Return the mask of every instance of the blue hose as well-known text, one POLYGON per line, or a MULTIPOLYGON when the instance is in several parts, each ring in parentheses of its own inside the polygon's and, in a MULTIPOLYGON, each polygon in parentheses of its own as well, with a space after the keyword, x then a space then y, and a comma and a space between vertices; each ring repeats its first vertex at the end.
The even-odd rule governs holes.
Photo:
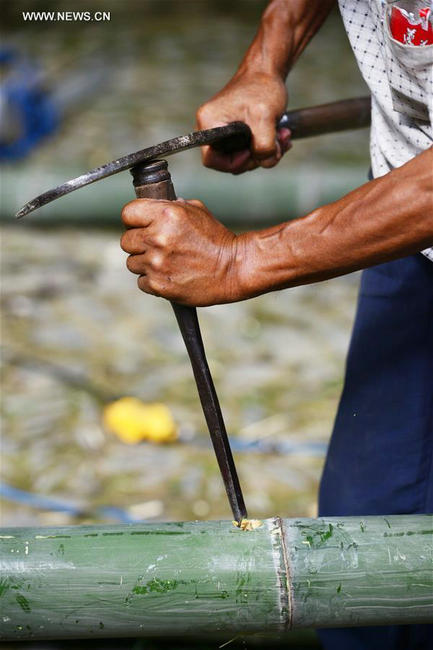
POLYGON ((80 516, 92 514, 96 516, 101 516, 116 520, 125 523, 132 523, 140 521, 130 516, 124 509, 111 506, 102 506, 90 512, 90 511, 76 505, 53 498, 35 494, 13 487, 0 481, 0 497, 11 502, 20 503, 38 509, 59 512, 64 512, 74 516, 80 516))
MULTIPOLYGON (((0 498, 16 503, 20 503, 38 509, 56 512, 64 512, 74 516, 90 515, 112 519, 124 523, 135 523, 140 520, 132 517, 123 509, 112 506, 102 506, 96 509, 89 510, 72 503, 62 501, 58 499, 35 494, 13 487, 0 481, 0 498)), ((243 441, 239 438, 231 437, 231 449, 236 452, 276 453, 289 455, 294 453, 322 457, 326 454, 327 443, 318 441, 295 442, 289 441, 274 443, 264 440, 257 440, 243 441)))

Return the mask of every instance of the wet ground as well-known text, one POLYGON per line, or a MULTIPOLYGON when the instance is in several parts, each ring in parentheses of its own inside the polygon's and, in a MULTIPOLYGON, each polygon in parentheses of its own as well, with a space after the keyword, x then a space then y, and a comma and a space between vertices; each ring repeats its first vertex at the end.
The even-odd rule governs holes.
MULTIPOLYGON (((117 506, 131 518, 173 520, 230 517, 229 510, 196 395, 189 364, 169 304, 141 293, 124 265, 125 255, 118 246, 120 231, 39 230, 30 228, 5 228, 2 239, 3 259, 2 278, 3 411, 2 474, 5 483, 34 494, 52 497, 81 508, 80 516, 4 501, 1 525, 35 525, 106 521, 117 519, 96 511, 100 506, 117 506), (170 407, 180 430, 180 440, 172 445, 127 445, 103 429, 102 416, 103 405, 124 394, 136 396, 147 402, 162 401, 170 407)), ((208 356, 234 448, 250 517, 315 515, 318 482, 340 390, 359 276, 353 275, 318 284, 275 293, 242 303, 199 310, 208 356)))

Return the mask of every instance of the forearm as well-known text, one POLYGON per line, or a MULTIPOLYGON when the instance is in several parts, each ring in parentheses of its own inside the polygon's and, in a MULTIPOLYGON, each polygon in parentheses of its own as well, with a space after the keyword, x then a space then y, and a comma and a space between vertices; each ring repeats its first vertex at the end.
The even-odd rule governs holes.
POLYGON ((287 106, 287 89, 284 82, 288 72, 314 34, 323 22, 336 0, 272 0, 263 14, 257 34, 233 77, 228 82, 217 94, 200 106, 197 112, 197 129, 205 129, 235 121, 242 121, 250 127, 252 136, 249 148, 232 154, 221 153, 209 146, 202 148, 203 165, 222 171, 237 174, 252 170, 259 166, 266 168, 274 167, 290 147, 290 130, 284 128, 277 130, 277 123, 287 106))
POLYGON ((331 9, 335 4, 335 0, 272 0, 263 14, 258 31, 239 68, 237 74, 242 74, 246 71, 257 71, 269 74, 277 74, 284 79, 293 65, 328 15, 331 9))
POLYGON ((238 237, 237 266, 240 270, 241 295, 249 297, 269 291, 320 281, 417 252, 433 244, 433 147, 406 164, 384 176, 364 185, 332 204, 321 207, 305 217, 254 233, 247 233, 238 237))

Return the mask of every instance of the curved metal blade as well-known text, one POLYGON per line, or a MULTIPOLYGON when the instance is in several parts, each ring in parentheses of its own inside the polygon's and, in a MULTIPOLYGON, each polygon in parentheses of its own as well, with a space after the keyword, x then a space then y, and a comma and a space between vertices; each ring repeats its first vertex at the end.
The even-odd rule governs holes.
POLYGON ((250 128, 242 122, 234 122, 224 126, 194 132, 165 141, 161 143, 127 155, 95 168, 40 195, 28 202, 17 212, 16 217, 20 218, 41 207, 71 192, 102 179, 128 169, 140 163, 152 160, 162 156, 166 156, 200 146, 221 143, 227 144, 224 150, 233 150, 239 148, 239 137, 246 144, 250 137, 250 128), (237 143, 231 146, 230 142, 236 139, 237 143))

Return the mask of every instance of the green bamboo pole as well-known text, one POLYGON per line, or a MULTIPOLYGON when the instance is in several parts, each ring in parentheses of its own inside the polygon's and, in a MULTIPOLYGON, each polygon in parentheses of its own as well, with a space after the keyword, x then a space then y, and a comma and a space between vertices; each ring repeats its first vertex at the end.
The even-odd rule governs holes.
POLYGON ((205 522, 57 528, 11 528, 0 530, 0 619, 2 640, 44 639, 169 635, 192 635, 283 631, 289 628, 420 623, 433 622, 432 517, 427 515, 407 516, 282 520, 278 518, 265 520, 260 528, 250 531, 237 530, 230 522, 205 522))

